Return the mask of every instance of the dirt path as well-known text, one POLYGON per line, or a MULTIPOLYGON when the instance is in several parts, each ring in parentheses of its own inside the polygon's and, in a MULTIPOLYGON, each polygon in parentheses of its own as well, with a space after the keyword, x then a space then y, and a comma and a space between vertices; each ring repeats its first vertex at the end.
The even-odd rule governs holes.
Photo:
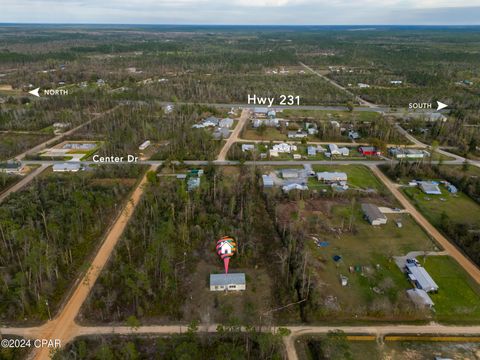
MULTIPOLYGON (((144 192, 147 179, 146 174, 133 192, 130 198, 106 236, 104 241, 97 253, 89 268, 81 278, 77 281, 76 286, 68 300, 55 318, 40 328, 36 337, 46 339, 60 339, 62 344, 65 344, 77 335, 79 326, 75 324, 75 319, 79 312, 82 305, 87 298, 96 281, 114 249, 144 192)), ((33 353, 32 358, 37 359, 49 359, 49 348, 42 348, 33 353)), ((153 166, 149 170, 154 172, 158 166, 153 166)))
POLYGON ((45 169, 49 167, 49 165, 45 164, 33 170, 22 179, 9 188, 4 192, 0 195, 0 203, 1 203, 12 193, 16 192, 20 190, 28 184, 37 176, 42 173, 45 169))
POLYGON ((245 108, 243 110, 236 127, 230 135, 220 152, 217 158, 217 161, 222 161, 226 160, 226 157, 231 146, 237 141, 240 134, 242 130, 247 122, 249 118, 250 113, 250 109, 245 108))
POLYGON ((304 63, 300 62, 300 65, 304 67, 306 69, 315 74, 332 85, 346 93, 356 100, 360 105, 372 108, 376 108, 379 106, 375 104, 367 101, 361 98, 360 96, 356 95, 352 92, 341 85, 325 76, 318 72, 314 70, 310 67, 304 63))
POLYGON ((432 225, 425 218, 410 202, 388 177, 381 172, 377 166, 370 166, 372 171, 385 185, 393 194, 395 197, 417 222, 433 239, 440 244, 446 252, 458 262, 477 283, 480 283, 480 269, 469 259, 454 245, 447 239, 432 225))

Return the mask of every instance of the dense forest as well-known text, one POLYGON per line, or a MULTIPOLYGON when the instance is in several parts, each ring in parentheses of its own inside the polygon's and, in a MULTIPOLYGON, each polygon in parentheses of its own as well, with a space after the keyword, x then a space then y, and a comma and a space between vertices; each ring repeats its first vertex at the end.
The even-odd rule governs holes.
POLYGON ((193 323, 186 334, 180 334, 167 337, 142 336, 118 337, 86 337, 78 339, 53 357, 54 360, 75 359, 81 360, 96 359, 103 360, 126 359, 153 359, 172 360, 181 359, 202 360, 207 359, 230 360, 279 360, 284 359, 281 333, 274 334, 251 331, 240 333, 235 327, 221 326, 218 333, 213 336, 197 333, 193 323))
POLYGON ((33 321, 44 320, 54 315, 56 309, 71 281, 75 279, 94 247, 98 244, 106 228, 121 206, 123 200, 141 172, 141 167, 103 167, 87 173, 62 175, 46 174, 36 178, 25 190, 11 194, 0 206, 0 273, 2 282, 0 292, 2 300, 0 308, 2 322, 13 321, 33 321))
MULTIPOLYGON (((282 288, 282 274, 276 270, 276 265, 270 260, 273 243, 282 253, 274 228, 267 215, 261 190, 257 182, 257 176, 248 168, 241 168, 240 174, 227 175, 214 166, 208 168, 199 189, 187 193, 185 183, 180 180, 161 177, 156 181, 154 175, 148 189, 121 241, 118 245, 108 266, 99 279, 82 310, 82 318, 91 321, 126 321, 131 315, 142 320, 156 318, 176 320, 192 316, 204 316, 194 309, 191 313, 185 309, 199 306, 190 297, 196 294, 190 287, 199 288, 198 296, 208 294, 207 287, 208 269, 219 271, 223 266, 214 252, 214 246, 217 239, 226 235, 234 236, 238 243, 238 252, 230 265, 231 271, 241 268, 255 269, 260 268, 268 269, 268 277, 272 278, 272 290, 264 289, 269 293, 282 288), (201 270, 206 272, 198 279, 193 281, 192 276, 201 270)), ((289 298, 278 293, 274 299, 269 295, 269 303, 251 304, 249 313, 258 313, 263 308, 289 298)), ((227 321, 234 315, 246 319, 241 307, 219 316, 218 321, 227 321)), ((229 298, 215 297, 204 301, 210 301, 212 315, 229 298)), ((260 320, 257 315, 249 318, 254 323, 260 320)), ((252 288, 259 279, 252 278, 252 288)), ((247 269, 247 277, 252 272, 247 269)))
POLYGON ((197 105, 184 105, 176 107, 172 112, 166 114, 161 105, 136 102, 120 105, 112 112, 104 116, 101 121, 94 121, 68 138, 75 140, 97 140, 103 142, 102 147, 98 154, 110 156, 112 155, 121 156, 138 153, 138 146, 146 140, 150 140, 156 150, 153 159, 173 159, 177 160, 192 159, 201 159, 210 160, 214 158, 221 144, 213 139, 210 131, 202 129, 193 129, 192 125, 211 115, 219 116, 224 114, 215 108, 197 105))

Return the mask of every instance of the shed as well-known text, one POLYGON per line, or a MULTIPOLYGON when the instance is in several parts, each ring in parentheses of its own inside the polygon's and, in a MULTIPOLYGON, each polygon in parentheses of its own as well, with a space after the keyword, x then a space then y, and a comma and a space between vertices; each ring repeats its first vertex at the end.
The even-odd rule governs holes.
POLYGON ((414 302, 417 307, 419 307, 424 308, 422 307, 432 308, 434 305, 434 303, 430 297, 425 291, 420 289, 414 288, 415 289, 411 289, 407 290, 407 294, 412 301, 414 302))
POLYGON ((266 188, 273 187, 274 185, 273 179, 268 175, 262 175, 263 186, 266 188))
POLYGON ((226 274, 210 274, 210 291, 242 291, 246 290, 246 284, 245 273, 228 273, 226 274))
POLYGON ((368 203, 363 203, 365 204, 361 204, 361 207, 365 217, 370 223, 370 224, 375 226, 388 223, 387 222, 387 218, 379 209, 376 205, 368 203))

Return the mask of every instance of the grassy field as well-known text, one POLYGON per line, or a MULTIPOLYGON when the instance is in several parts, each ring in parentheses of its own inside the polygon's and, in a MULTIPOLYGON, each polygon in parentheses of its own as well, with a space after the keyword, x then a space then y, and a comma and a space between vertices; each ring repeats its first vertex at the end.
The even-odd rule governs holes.
POLYGON ((296 222, 305 219, 305 231, 313 235, 305 237, 304 244, 308 250, 309 267, 315 287, 314 295, 317 305, 310 313, 310 320, 346 321, 355 320, 371 321, 376 320, 403 321, 425 319, 428 314, 416 311, 404 293, 410 287, 404 275, 398 268, 393 260, 393 256, 404 255, 411 251, 419 250, 423 251, 438 250, 423 231, 408 214, 388 215, 388 223, 380 227, 374 227, 364 220, 360 207, 360 201, 373 201, 389 206, 389 201, 378 197, 374 198, 358 199, 354 202, 335 200, 324 200, 317 202, 306 202, 298 205, 297 211, 291 212, 292 221, 296 222), (315 222, 323 225, 316 231, 306 225, 315 222), (348 277, 348 286, 342 286, 339 279, 342 275, 348 277), (329 244, 323 247, 316 246, 315 239, 329 244), (403 228, 396 227, 395 220, 401 220, 403 228), (341 260, 336 262, 332 259, 336 255, 341 256, 341 260), (351 221, 353 230, 348 230, 351 221))
POLYGON ((452 221, 460 223, 467 223, 480 225, 480 205, 479 205, 466 195, 460 192, 456 194, 452 194, 447 191, 445 187, 441 185, 440 188, 442 192, 442 195, 425 195, 419 188, 413 187, 404 187, 403 190, 413 203, 428 220, 436 226, 439 226, 441 220, 441 216, 444 211, 452 221))
POLYGON ((424 266, 430 274, 439 287, 439 293, 430 295, 435 304, 435 310, 436 316, 439 321, 452 322, 478 322, 480 319, 480 288, 458 264, 452 258, 445 256, 437 256, 433 257, 427 257, 424 266))
POLYGON ((346 172, 348 179, 348 185, 354 188, 369 189, 373 189, 382 192, 386 190, 384 186, 372 172, 366 166, 358 165, 314 165, 313 167, 314 171, 319 172, 327 171, 331 172, 335 171, 340 172, 346 172))

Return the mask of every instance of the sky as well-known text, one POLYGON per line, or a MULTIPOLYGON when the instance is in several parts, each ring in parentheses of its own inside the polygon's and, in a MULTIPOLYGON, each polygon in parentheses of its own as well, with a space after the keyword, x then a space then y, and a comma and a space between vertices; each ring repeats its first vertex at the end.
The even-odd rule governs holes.
POLYGON ((340 0, 0 0, 0 22, 53 23, 144 24, 189 24, 276 25, 359 25, 371 24, 380 25, 480 25, 480 0, 358 0, 354 1, 340 0))

